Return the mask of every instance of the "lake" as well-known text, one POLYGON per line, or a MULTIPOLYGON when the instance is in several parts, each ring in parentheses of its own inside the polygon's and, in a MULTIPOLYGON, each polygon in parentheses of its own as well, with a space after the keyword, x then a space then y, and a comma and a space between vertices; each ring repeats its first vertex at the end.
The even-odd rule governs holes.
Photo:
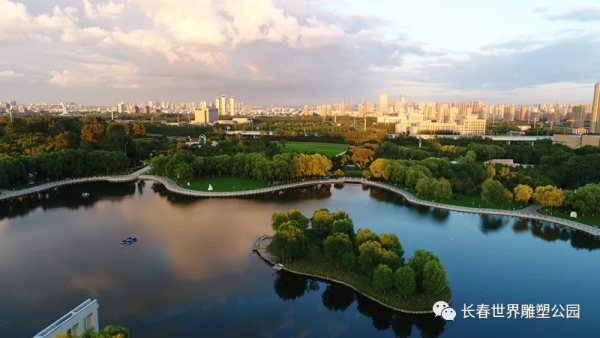
POLYGON ((113 184, 99 183, 62 188, 33 198, 0 203, 0 337, 29 338, 88 298, 97 298, 100 304, 100 325, 126 325, 134 337, 454 337, 589 337, 599 333, 600 242, 589 235, 556 225, 511 218, 458 213, 408 205, 403 199, 383 190, 353 185, 330 188, 326 186, 260 197, 239 199, 196 199, 172 194, 159 185, 148 183, 113 184), (445 266, 453 293, 452 307, 457 311, 456 320, 447 322, 433 315, 410 316, 390 311, 342 286, 304 278, 288 273, 277 274, 251 251, 254 240, 263 234, 271 234, 270 217, 275 210, 297 209, 308 215, 320 207, 346 210, 354 221, 356 230, 367 227, 379 232, 397 233, 408 258, 417 247, 433 251, 445 266), (463 318, 463 306, 502 304, 505 308, 510 304, 580 305, 580 318, 520 318, 463 318), (128 235, 139 238, 139 242, 120 250, 120 241, 128 235), (90 192, 90 197, 82 199, 81 192, 90 192))

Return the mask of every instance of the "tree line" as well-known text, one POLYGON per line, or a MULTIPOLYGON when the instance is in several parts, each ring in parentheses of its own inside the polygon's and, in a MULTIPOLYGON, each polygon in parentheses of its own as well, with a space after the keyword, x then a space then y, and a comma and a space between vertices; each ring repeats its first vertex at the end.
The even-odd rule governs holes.
POLYGON ((277 211, 272 215, 272 224, 275 234, 267 250, 281 262, 292 262, 307 259, 313 264, 327 264, 350 275, 359 274, 371 279, 374 287, 383 294, 392 293, 404 297, 420 293, 436 296, 449 289, 449 283, 445 270, 438 257, 425 250, 415 250, 414 255, 405 263, 403 248, 397 236, 389 233, 376 234, 369 229, 362 229, 355 233, 353 222, 345 211, 341 210, 332 213, 327 209, 323 208, 315 211, 310 219, 293 209, 287 212, 277 211))
POLYGON ((12 187, 17 184, 25 182, 29 179, 33 178, 37 179, 60 180, 60 179, 112 174, 119 172, 125 169, 128 164, 128 160, 125 156, 123 152, 98 150, 94 151, 89 151, 81 149, 76 150, 70 149, 54 152, 31 156, 13 156, 4 158, 0 158, 0 186, 5 187, 12 187))
POLYGON ((233 155, 223 155, 204 157, 197 156, 187 150, 179 150, 171 157, 161 156, 155 157, 152 161, 152 169, 155 174, 178 180, 188 181, 200 177, 211 177, 230 176, 251 179, 269 183, 286 182, 298 179, 323 177, 329 175, 332 167, 331 160, 320 154, 307 155, 303 154, 298 155, 290 153, 278 154, 269 159, 264 153, 240 153, 233 155))

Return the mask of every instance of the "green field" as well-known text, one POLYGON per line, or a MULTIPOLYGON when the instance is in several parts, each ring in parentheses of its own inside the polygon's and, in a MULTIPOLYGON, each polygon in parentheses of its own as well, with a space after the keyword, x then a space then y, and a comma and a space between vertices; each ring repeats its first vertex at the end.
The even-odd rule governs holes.
POLYGON ((215 178, 204 178, 191 181, 189 187, 186 182, 179 182, 178 185, 187 189, 199 191, 208 191, 209 183, 213 188, 212 192, 228 192, 250 190, 263 188, 271 186, 269 184, 257 181, 239 178, 227 177, 217 177, 215 178))
POLYGON ((570 212, 566 211, 562 209, 556 209, 551 212, 546 208, 538 209, 538 213, 568 220, 585 224, 593 226, 600 228, 600 216, 579 216, 575 218, 570 217, 570 212))
POLYGON ((280 145, 280 152, 285 153, 285 152, 308 153, 312 152, 322 154, 328 157, 334 156, 348 150, 349 146, 341 144, 312 143, 285 143, 285 145, 280 145))

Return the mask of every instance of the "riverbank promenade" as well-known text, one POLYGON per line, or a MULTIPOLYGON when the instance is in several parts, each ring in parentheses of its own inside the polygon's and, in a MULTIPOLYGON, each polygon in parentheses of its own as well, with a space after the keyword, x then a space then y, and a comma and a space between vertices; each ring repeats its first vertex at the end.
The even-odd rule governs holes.
POLYGON ((147 166, 129 175, 119 175, 101 176, 51 182, 25 189, 14 191, 3 190, 0 196, 0 201, 33 194, 66 185, 105 181, 110 182, 128 182, 140 180, 151 181, 162 184, 165 188, 174 193, 192 197, 213 198, 217 197, 221 198, 250 196, 324 184, 360 184, 380 188, 401 195, 409 202, 413 204, 459 212, 517 217, 555 223, 579 230, 595 236, 600 236, 600 229, 589 225, 561 218, 541 214, 536 211, 542 206, 533 205, 520 210, 508 210, 457 206, 423 200, 418 198, 409 192, 402 189, 386 183, 360 178, 345 177, 334 179, 326 179, 305 181, 252 190, 229 192, 213 192, 190 190, 180 186, 170 178, 160 176, 143 174, 151 168, 147 166))

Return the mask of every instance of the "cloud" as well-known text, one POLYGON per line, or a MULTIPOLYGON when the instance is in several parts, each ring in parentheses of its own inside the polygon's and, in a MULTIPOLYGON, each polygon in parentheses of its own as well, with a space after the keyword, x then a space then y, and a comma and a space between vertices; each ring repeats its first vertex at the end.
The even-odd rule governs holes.
POLYGON ((546 14, 545 17, 550 20, 557 21, 561 20, 566 21, 587 22, 600 21, 600 7, 584 7, 576 8, 561 12, 562 13, 551 14, 549 13, 556 11, 549 7, 538 8, 533 12, 539 13, 546 14))
POLYGON ((84 10, 87 17, 93 19, 115 19, 121 16, 125 8, 125 4, 120 4, 116 3, 111 0, 105 4, 98 4, 94 6, 89 0, 83 0, 84 10))
POLYGON ((138 79, 139 69, 136 65, 130 64, 114 64, 110 65, 98 63, 84 63, 73 69, 55 70, 51 71, 50 83, 62 87, 94 86, 101 85, 116 88, 139 88, 138 79))
POLYGON ((5 71, 0 70, 0 78, 3 77, 12 77, 16 75, 14 71, 10 70, 3 70, 5 71))

